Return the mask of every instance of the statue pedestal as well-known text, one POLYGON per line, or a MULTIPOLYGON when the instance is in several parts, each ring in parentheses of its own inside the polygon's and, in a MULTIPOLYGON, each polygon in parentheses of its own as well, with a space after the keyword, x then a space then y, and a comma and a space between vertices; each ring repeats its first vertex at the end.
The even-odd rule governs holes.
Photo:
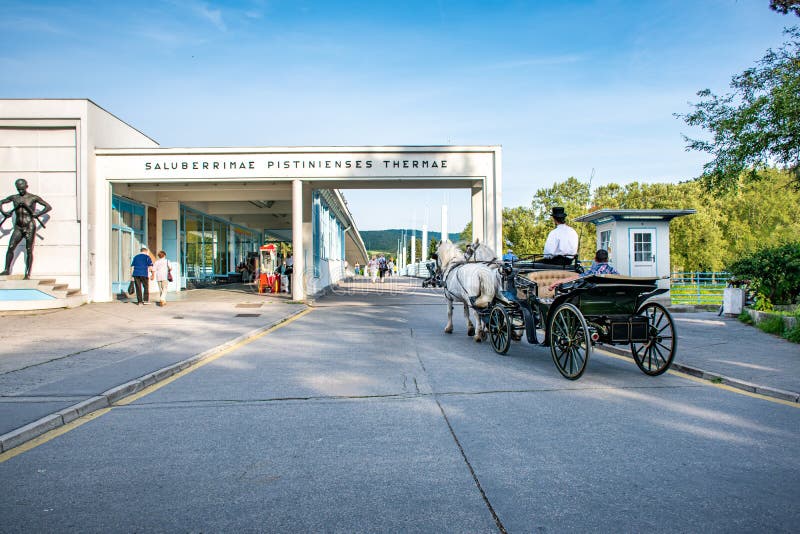
POLYGON ((86 303, 86 295, 81 295, 78 289, 69 289, 66 284, 59 284, 53 279, 39 279, 33 278, 26 281, 22 275, 1 275, 0 280, 0 312, 7 311, 28 311, 75 307, 86 303))

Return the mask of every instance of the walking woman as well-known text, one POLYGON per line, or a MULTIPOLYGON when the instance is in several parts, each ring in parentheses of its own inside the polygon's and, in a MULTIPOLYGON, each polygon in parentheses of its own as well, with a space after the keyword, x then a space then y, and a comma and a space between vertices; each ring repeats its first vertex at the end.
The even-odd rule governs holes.
POLYGON ((163 307, 167 305, 166 298, 169 283, 171 276, 169 262, 166 257, 166 252, 162 250, 157 253, 158 258, 154 264, 154 270, 155 278, 157 282, 159 290, 159 305, 163 307))

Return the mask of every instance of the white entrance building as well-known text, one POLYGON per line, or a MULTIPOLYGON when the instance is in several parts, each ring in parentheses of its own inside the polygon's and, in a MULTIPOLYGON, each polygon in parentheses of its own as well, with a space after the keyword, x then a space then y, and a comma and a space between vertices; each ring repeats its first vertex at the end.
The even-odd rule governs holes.
MULTIPOLYGON (((351 189, 386 189, 467 188, 472 191, 472 236, 501 249, 501 150, 499 146, 293 147, 166 148, 88 100, 0 100, 0 199, 14 193, 14 180, 25 177, 30 190, 54 206, 35 246, 33 278, 50 278, 79 291, 89 301, 109 301, 127 283, 131 256, 144 244, 152 250, 165 250, 173 266, 173 291, 209 277, 224 277, 234 272, 237 264, 266 240, 284 241, 292 244, 294 267, 292 294, 297 301, 321 291, 343 278, 345 264, 366 263, 365 247, 341 190, 351 189)), ((0 228, 0 251, 4 254, 10 238, 10 220, 0 228)), ((17 254, 11 272, 22 272, 22 254, 17 254)))

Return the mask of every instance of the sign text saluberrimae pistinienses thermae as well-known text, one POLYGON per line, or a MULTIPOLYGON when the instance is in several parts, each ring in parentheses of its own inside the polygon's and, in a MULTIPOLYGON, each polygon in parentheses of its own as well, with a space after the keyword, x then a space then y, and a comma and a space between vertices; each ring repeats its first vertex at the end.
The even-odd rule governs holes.
MULTIPOLYGON (((258 165, 268 170, 291 169, 440 169, 447 169, 447 160, 412 159, 408 160, 373 160, 367 159, 339 160, 320 160, 301 159, 297 160, 268 160, 258 165)), ((257 170, 257 162, 252 160, 184 160, 180 161, 145 161, 145 171, 196 170, 257 170)))

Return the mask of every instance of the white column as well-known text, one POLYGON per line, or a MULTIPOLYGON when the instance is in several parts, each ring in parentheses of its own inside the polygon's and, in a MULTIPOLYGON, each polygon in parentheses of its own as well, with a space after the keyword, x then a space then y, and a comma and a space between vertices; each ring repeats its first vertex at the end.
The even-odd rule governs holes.
POLYGON ((478 239, 488 246, 493 247, 493 243, 486 240, 484 220, 485 221, 484 199, 483 194, 483 187, 479 188, 472 188, 471 203, 472 237, 473 242, 478 239))
POLYGON ((412 234, 411 241, 411 247, 410 252, 411 258, 411 263, 413 266, 416 262, 416 246, 415 248, 416 237, 415 230, 412 234))
POLYGON ((422 230, 422 246, 421 255, 422 255, 421 262, 426 262, 428 258, 428 234, 427 225, 423 225, 422 230))
POLYGON ((442 205, 441 212, 441 241, 446 241, 450 239, 448 239, 447 216, 447 205, 442 205))
POLYGON ((304 275, 305 267, 304 263, 303 222, 303 192, 302 181, 295 178, 292 182, 292 254, 294 263, 293 267, 292 282, 292 299, 296 301, 305 300, 304 275))

